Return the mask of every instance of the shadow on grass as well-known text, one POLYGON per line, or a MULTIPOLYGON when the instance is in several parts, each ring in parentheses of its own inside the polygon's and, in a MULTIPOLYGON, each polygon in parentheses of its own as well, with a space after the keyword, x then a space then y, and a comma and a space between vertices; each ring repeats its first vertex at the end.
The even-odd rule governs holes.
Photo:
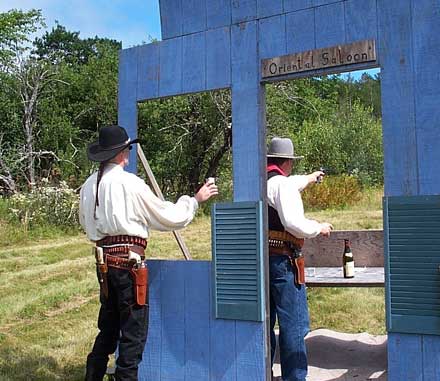
POLYGON ((27 353, 18 349, 0 347, 0 380, 5 381, 79 381, 84 379, 85 370, 85 366, 74 366, 70 365, 62 366, 52 357, 43 355, 27 353))

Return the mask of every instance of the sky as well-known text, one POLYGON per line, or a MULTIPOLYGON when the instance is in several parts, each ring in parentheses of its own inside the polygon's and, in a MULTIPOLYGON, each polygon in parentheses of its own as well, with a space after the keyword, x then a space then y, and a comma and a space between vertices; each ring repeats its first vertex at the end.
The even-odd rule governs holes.
MULTIPOLYGON (((22 10, 41 9, 49 30, 55 25, 56 20, 70 31, 79 31, 82 38, 100 36, 122 41, 123 48, 125 48, 150 42, 152 38, 161 40, 159 6, 159 0, 76 0, 72 1, 58 0, 0 0, 0 12, 4 12, 13 8, 22 10)), ((43 34, 44 30, 38 34, 43 34)))

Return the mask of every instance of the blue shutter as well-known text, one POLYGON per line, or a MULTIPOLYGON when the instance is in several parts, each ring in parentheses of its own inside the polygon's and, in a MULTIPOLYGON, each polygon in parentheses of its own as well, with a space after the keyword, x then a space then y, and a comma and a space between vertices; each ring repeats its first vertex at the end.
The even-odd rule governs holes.
POLYGON ((385 260, 387 276, 387 287, 386 291, 387 305, 387 327, 389 332, 428 334, 440 335, 440 200, 440 196, 409 196, 407 197, 385 197, 384 202, 384 216, 385 260))
POLYGON ((238 203, 227 203, 215 204, 212 209, 212 234, 214 313, 216 318, 257 321, 263 321, 263 302, 262 297, 263 293, 262 274, 262 202, 240 202, 238 203))

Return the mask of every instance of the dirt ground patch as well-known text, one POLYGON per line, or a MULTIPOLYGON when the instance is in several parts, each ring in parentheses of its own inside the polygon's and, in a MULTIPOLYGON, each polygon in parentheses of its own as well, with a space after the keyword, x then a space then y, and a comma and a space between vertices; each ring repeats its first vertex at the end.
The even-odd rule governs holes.
MULTIPOLYGON (((387 335, 374 336, 367 333, 353 334, 341 333, 325 329, 318 329, 310 333, 306 339, 306 343, 308 352, 309 368, 308 381, 387 381, 386 371, 387 367, 387 335)), ((278 358, 276 358, 274 366, 274 376, 281 376, 281 371, 278 358)))

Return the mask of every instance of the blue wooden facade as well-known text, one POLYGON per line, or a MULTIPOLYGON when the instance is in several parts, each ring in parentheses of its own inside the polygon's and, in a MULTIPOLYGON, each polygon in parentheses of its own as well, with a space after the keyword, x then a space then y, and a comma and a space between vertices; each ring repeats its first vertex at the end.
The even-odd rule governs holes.
MULTIPOLYGON (((440 179, 438 172, 440 161, 440 107, 439 102, 440 76, 438 68, 440 53, 440 4, 438 0, 160 0, 163 41, 124 50, 120 54, 119 87, 119 123, 127 128, 131 137, 137 135, 137 102, 163 97, 230 87, 232 94, 234 201, 265 201, 265 92, 260 73, 260 59, 374 38, 378 47, 378 59, 374 66, 381 67, 383 127, 385 162, 385 196, 440 195, 440 179)), ((144 380, 268 380, 269 356, 265 322, 242 322, 213 319, 211 309, 206 307, 212 302, 208 289, 211 271, 208 263, 151 262, 151 292, 152 296, 150 329, 140 378, 144 380)), ((440 381, 440 336, 391 332, 389 336, 389 381, 440 381)), ((365 68, 365 66, 353 66, 337 68, 342 71, 365 68)), ((306 75, 327 74, 324 70, 306 75)), ((135 156, 130 169, 135 171, 135 156)), ((262 274, 261 282, 266 282, 266 274, 262 274)))

